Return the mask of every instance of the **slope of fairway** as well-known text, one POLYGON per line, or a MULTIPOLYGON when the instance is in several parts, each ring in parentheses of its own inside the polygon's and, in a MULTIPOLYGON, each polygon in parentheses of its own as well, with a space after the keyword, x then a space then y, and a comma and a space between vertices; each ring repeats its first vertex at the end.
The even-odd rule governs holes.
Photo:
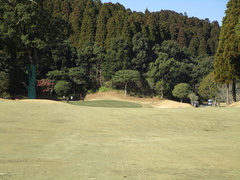
POLYGON ((234 180, 240 179, 240 113, 239 108, 195 108, 179 109, 167 108, 163 109, 151 108, 107 108, 76 106, 65 103, 45 103, 34 101, 0 101, 0 179, 20 180, 41 180, 45 179, 62 180, 77 180, 81 179, 114 180, 128 179, 139 180, 171 179, 185 180, 189 179, 234 180))

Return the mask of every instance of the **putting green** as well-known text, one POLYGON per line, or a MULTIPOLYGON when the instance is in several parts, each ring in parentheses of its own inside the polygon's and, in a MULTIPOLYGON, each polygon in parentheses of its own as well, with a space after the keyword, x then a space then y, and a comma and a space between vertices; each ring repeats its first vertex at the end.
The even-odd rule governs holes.
POLYGON ((121 108, 140 108, 144 107, 140 104, 131 102, 122 101, 112 100, 98 100, 96 101, 87 101, 83 102, 79 101, 73 101, 69 103, 71 104, 81 106, 100 107, 104 107, 121 108))

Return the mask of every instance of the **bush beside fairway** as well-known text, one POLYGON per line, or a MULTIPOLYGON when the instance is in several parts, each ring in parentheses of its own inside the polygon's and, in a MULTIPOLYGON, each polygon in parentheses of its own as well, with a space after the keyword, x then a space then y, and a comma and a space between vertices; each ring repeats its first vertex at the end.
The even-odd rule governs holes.
POLYGON ((9 101, 0 101, 0 179, 9 179, 40 180, 45 179, 68 180, 89 179, 112 180, 129 179, 133 180, 158 179, 176 179, 180 180, 193 179, 204 179, 219 180, 240 179, 240 113, 239 108, 193 108, 179 109, 131 108, 99 108, 79 106, 74 106, 64 103, 52 103, 9 101))

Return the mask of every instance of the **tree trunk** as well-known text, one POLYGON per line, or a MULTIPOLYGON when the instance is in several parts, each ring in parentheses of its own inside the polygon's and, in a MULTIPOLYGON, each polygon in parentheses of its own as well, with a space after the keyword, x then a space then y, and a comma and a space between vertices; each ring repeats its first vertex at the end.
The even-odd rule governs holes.
POLYGON ((163 91, 162 89, 160 95, 161 93, 161 100, 163 100, 163 91))
POLYGON ((226 95, 226 105, 229 105, 229 84, 228 82, 227 86, 226 90, 227 88, 226 95))
POLYGON ((27 65, 28 77, 28 84, 27 88, 28 92, 28 98, 31 99, 36 99, 36 73, 37 67, 36 69, 37 56, 37 52, 36 48, 32 48, 29 52, 29 64, 27 65))
POLYGON ((235 80, 232 84, 232 92, 233 102, 236 102, 236 85, 235 80))
POLYGON ((36 65, 32 64, 31 64, 27 66, 28 74, 28 84, 27 88, 28 92, 28 98, 31 99, 36 99, 36 65))
POLYGON ((125 84, 124 96, 128 95, 127 94, 127 81, 125 84))

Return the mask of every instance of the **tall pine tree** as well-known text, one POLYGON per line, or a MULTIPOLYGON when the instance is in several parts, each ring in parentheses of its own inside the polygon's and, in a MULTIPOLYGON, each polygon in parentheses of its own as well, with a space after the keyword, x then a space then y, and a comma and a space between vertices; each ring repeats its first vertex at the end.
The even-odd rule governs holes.
POLYGON ((103 47, 104 47, 105 43, 105 41, 107 34, 107 24, 108 20, 111 16, 110 11, 108 8, 108 4, 103 4, 98 16, 97 21, 97 26, 96 33, 95 42, 103 47))
POLYGON ((214 68, 215 80, 220 83, 222 84, 226 84, 227 86, 227 103, 229 103, 228 92, 229 94, 229 84, 233 84, 233 90, 232 88, 233 96, 233 100, 236 101, 236 95, 235 84, 236 80, 240 77, 239 67, 240 68, 240 51, 239 47, 240 45, 239 39, 235 30, 235 28, 238 23, 238 22, 240 15, 240 1, 238 0, 229 0, 228 4, 227 5, 226 15, 223 20, 220 36, 219 44, 215 58, 214 68))
POLYGON ((94 3, 93 0, 88 0, 85 11, 84 12, 83 16, 83 20, 81 28, 80 41, 80 46, 83 46, 85 43, 90 42, 94 42, 95 38, 96 27, 96 23, 97 11, 94 3))
POLYGON ((80 38, 81 29, 83 18, 83 13, 86 6, 86 0, 79 0, 77 4, 75 6, 72 13, 70 15, 69 19, 71 23, 73 32, 70 36, 70 40, 73 45, 73 46, 77 47, 79 46, 80 38))

